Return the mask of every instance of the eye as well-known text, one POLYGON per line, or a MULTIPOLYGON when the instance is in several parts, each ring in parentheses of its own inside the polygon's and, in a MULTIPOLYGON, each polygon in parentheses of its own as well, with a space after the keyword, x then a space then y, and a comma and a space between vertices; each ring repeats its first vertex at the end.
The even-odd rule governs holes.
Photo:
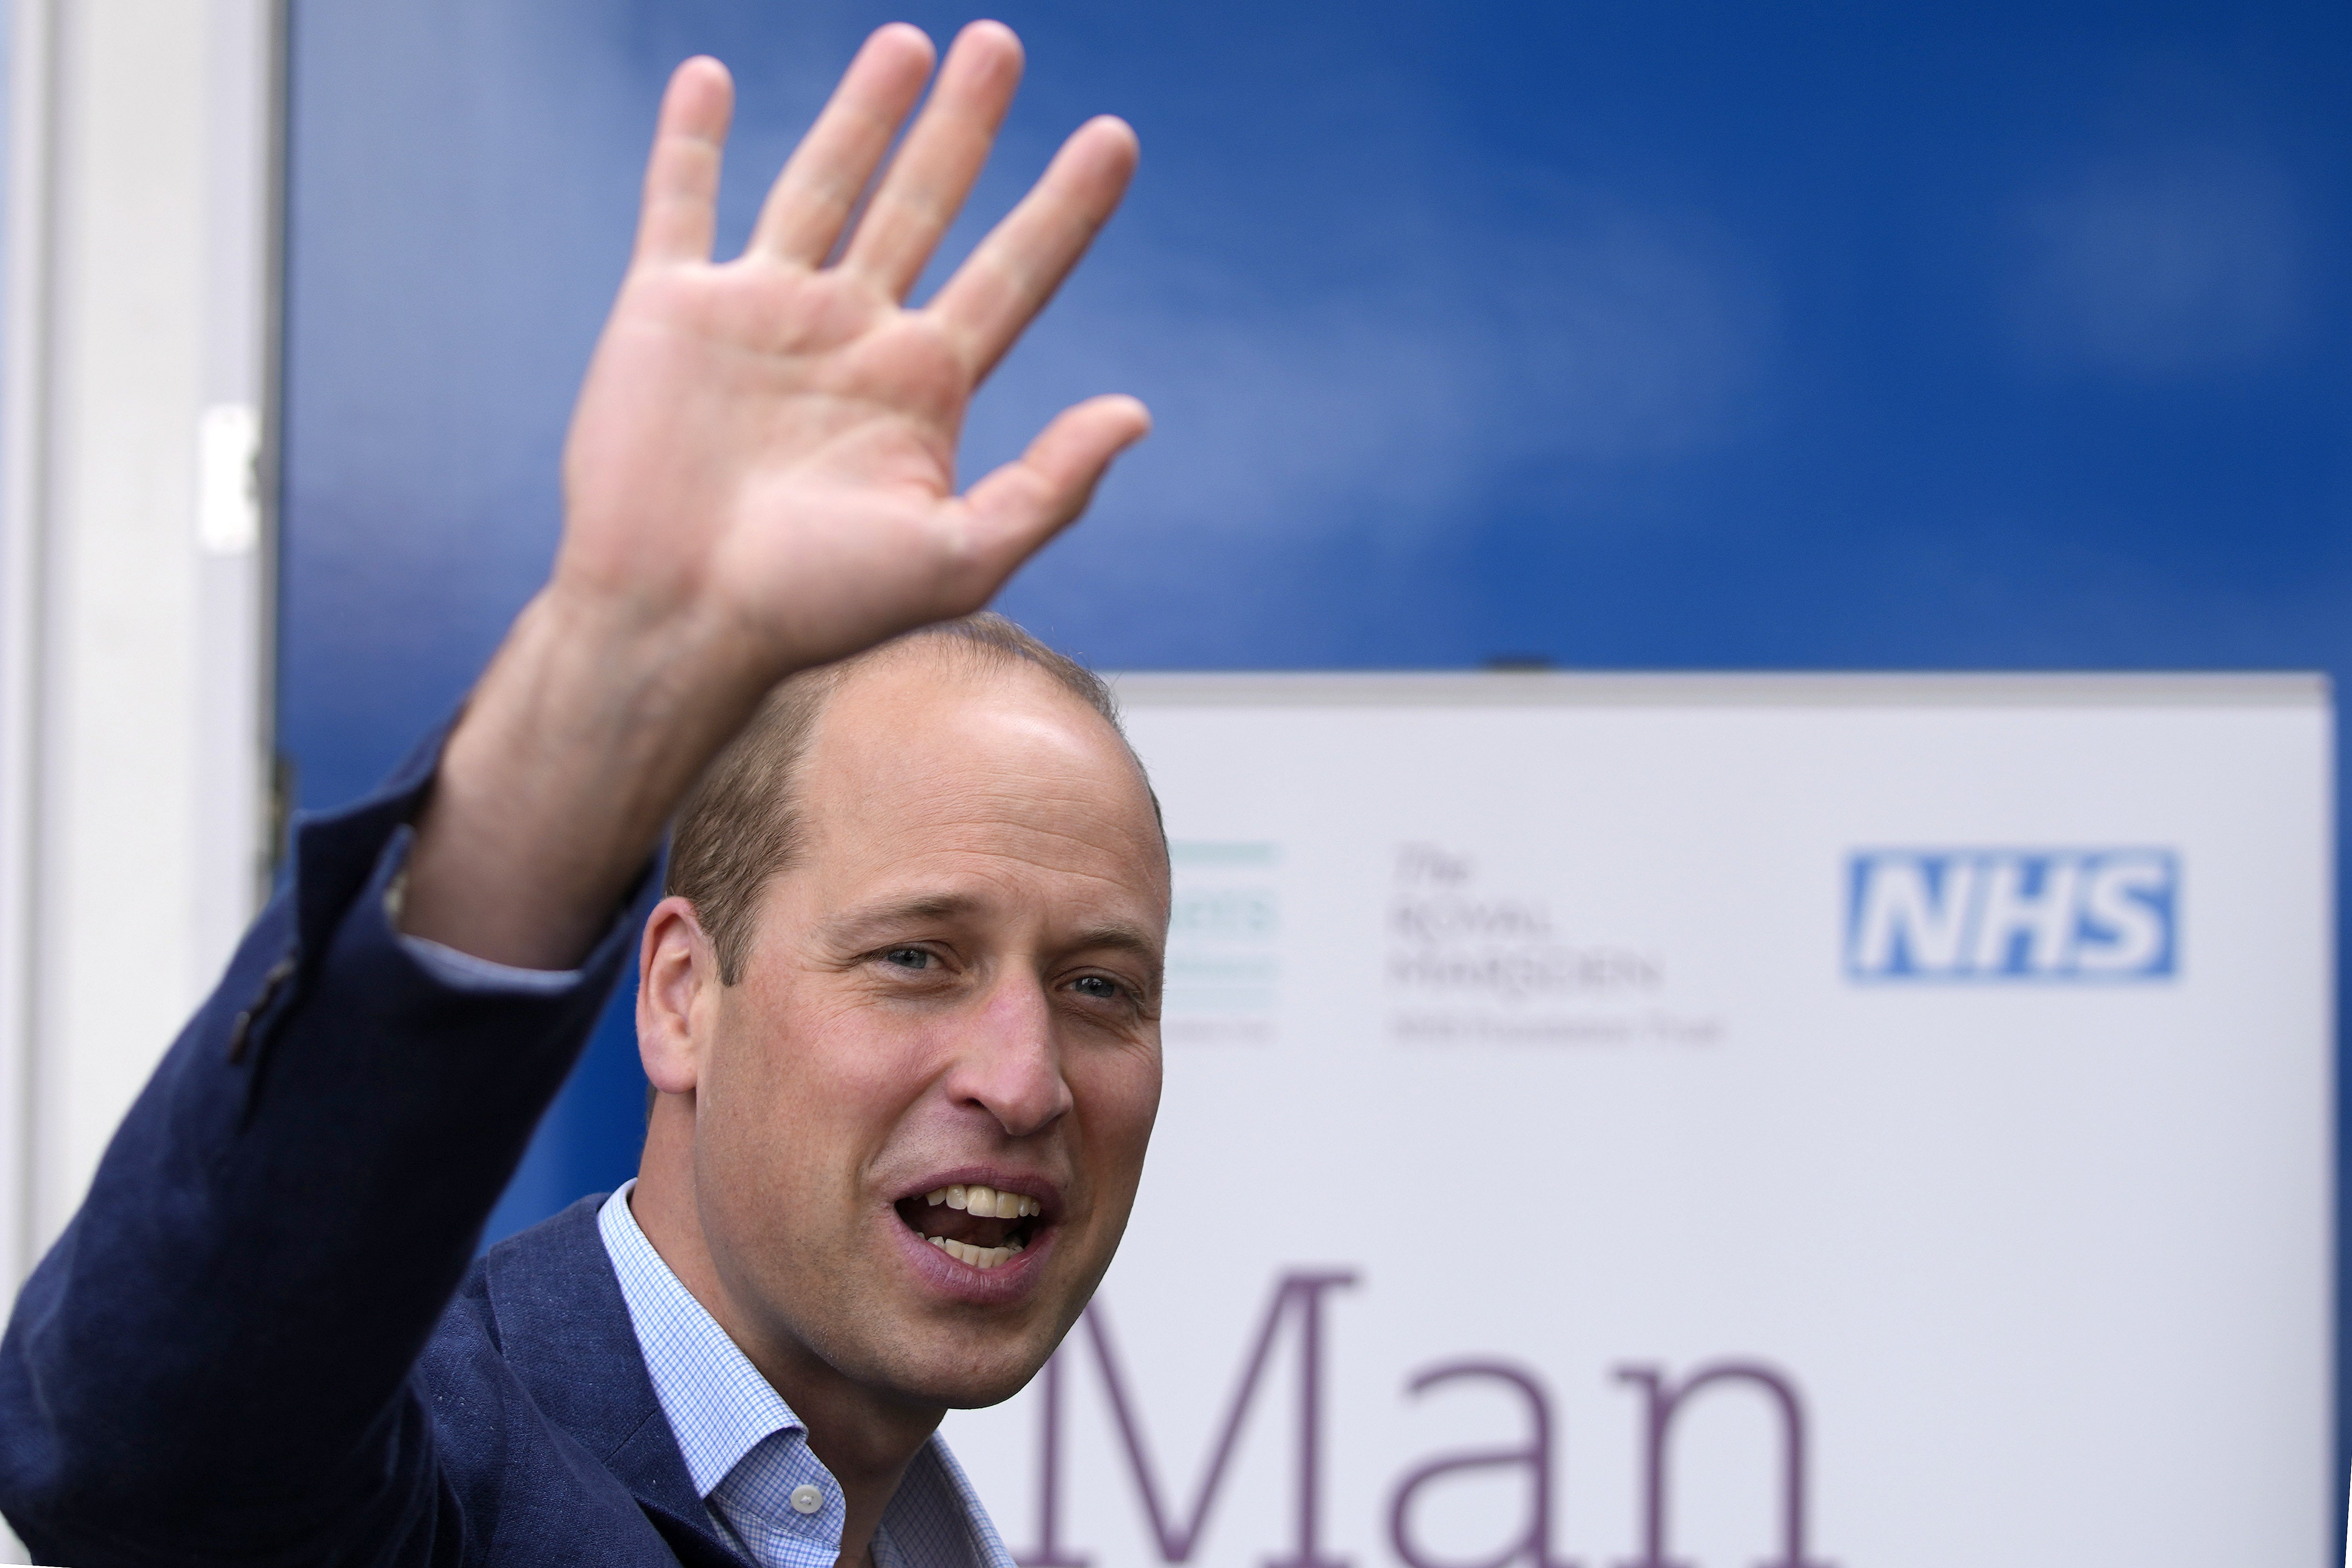
POLYGON ((934 967, 937 956, 926 949, 916 947, 898 947, 887 950, 880 955, 884 962, 900 968, 918 971, 934 967))
POLYGON ((1128 994, 1126 988, 1109 977, 1099 975, 1085 975, 1071 982, 1072 988, 1081 994, 1098 1000, 1117 1001, 1125 999, 1128 994))

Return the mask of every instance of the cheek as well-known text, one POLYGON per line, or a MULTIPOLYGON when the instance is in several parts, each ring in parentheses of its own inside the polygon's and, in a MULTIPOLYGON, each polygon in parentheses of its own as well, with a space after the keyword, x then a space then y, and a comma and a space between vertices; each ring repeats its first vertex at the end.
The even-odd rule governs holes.
POLYGON ((908 1042, 894 1037, 873 1009, 854 999, 812 995, 810 986, 787 998, 780 987, 756 990, 748 979, 727 1010, 704 1076, 709 1089, 698 1111, 708 1115, 718 1175, 771 1194, 806 1196, 853 1187, 866 1163, 904 1110, 909 1079, 908 1042))
POLYGON ((1161 1082, 1160 1060, 1156 1051, 1150 1054, 1108 1056, 1066 1069, 1080 1117, 1096 1180, 1108 1191, 1132 1192, 1138 1181, 1159 1104, 1161 1082))

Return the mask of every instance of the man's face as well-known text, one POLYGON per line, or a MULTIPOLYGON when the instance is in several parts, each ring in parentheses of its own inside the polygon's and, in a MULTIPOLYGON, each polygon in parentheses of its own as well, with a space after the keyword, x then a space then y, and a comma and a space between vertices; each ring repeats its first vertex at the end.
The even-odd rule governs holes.
POLYGON ((854 1384, 919 1404, 969 1406, 1007 1398, 1033 1375, 1082 1308, 1109 1262, 1129 1214, 1160 1089, 1159 995, 1169 892, 1166 856, 1144 780, 1108 725, 1038 670, 975 669, 956 655, 919 645, 853 673, 816 723, 801 777, 803 852, 766 890, 739 984, 716 990, 696 1087, 693 1188, 710 1256, 730 1298, 763 1342, 804 1351, 854 1384))

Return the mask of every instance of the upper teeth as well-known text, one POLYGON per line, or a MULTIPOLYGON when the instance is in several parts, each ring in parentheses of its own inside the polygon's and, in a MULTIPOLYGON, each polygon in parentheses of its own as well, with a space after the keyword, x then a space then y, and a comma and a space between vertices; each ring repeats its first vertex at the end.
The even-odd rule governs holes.
POLYGON ((985 1185, 956 1184, 932 1190, 925 1195, 929 1205, 944 1205, 982 1217, 1016 1218, 1042 1215, 1042 1205, 1037 1200, 1010 1192, 1001 1192, 985 1185))

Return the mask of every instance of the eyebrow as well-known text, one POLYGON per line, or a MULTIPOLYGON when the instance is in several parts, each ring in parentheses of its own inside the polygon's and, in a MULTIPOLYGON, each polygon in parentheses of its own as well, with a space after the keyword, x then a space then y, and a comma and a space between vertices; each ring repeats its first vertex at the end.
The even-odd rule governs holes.
POLYGON ((1081 950, 1108 949, 1128 952, 1150 961, 1156 965, 1162 961, 1161 947, 1144 931, 1124 923, 1112 923, 1090 928, 1079 933, 1079 939, 1074 945, 1081 950))
MULTIPOLYGON (((929 894, 855 910, 828 921, 821 928, 824 937, 837 943, 854 945, 872 934, 906 923, 954 919, 971 915, 980 910, 982 900, 961 894, 929 894)), ((1141 928, 1121 921, 1111 921, 1080 930, 1071 946, 1080 950, 1108 949, 1129 952, 1150 961, 1155 967, 1163 961, 1162 944, 1141 928)))
POLYGON ((900 901, 855 910, 828 921, 820 928, 824 936, 832 941, 854 943, 870 932, 908 922, 952 919, 970 914, 977 909, 979 900, 964 895, 936 894, 919 896, 900 901))

